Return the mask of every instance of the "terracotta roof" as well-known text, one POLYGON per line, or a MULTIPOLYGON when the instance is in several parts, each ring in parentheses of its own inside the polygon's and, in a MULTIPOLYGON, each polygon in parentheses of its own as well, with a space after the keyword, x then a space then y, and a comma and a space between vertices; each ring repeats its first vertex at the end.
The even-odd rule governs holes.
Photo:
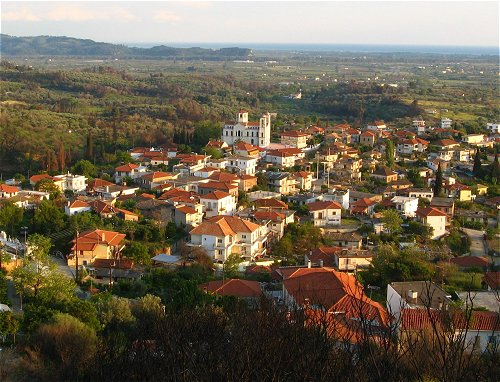
POLYGON ((371 206, 377 204, 376 202, 370 199, 366 198, 362 198, 352 204, 355 207, 362 207, 366 208, 371 206))
POLYGON ((318 211, 328 209, 339 209, 339 211, 342 207, 340 204, 334 201, 317 201, 319 202, 315 202, 307 204, 309 211, 313 212, 314 211, 318 211))
POLYGON ((260 226, 252 222, 233 216, 215 216, 204 222, 190 232, 190 234, 217 236, 236 236, 237 233, 250 233, 258 230, 260 226))
POLYGON ((484 276, 484 280, 487 285, 493 290, 496 291, 500 289, 500 272, 496 271, 498 272, 486 272, 484 276))
POLYGON ((188 206, 182 205, 184 206, 177 206, 176 209, 177 210, 185 214, 194 214, 198 212, 193 208, 188 206))
POLYGON ((359 135, 361 133, 360 130, 358 130, 353 128, 349 128, 345 131, 349 134, 352 135, 359 135))
POLYGON ((15 186, 11 186, 4 184, 0 184, 0 192, 11 193, 15 193, 19 191, 21 190, 19 188, 15 186))
POLYGON ((89 203, 83 201, 78 199, 75 199, 69 206, 69 208, 83 208, 90 207, 89 203))
POLYGON ((262 294, 262 290, 259 282, 255 281, 236 279, 228 279, 223 282, 222 280, 212 281, 197 286, 201 289, 214 294, 219 295, 223 295, 234 296, 244 298, 249 298, 258 297, 262 294))
POLYGON ((283 284, 289 294, 293 297, 296 302, 301 305, 309 304, 314 305, 320 305, 332 312, 341 312, 350 318, 358 318, 362 317, 372 320, 376 319, 382 324, 388 323, 388 315, 382 305, 370 299, 364 294, 362 286, 357 281, 355 277, 342 272, 338 272, 331 268, 299 268, 290 274, 285 276, 283 284))
POLYGON ((46 173, 42 174, 40 174, 31 176, 30 178, 30 182, 35 184, 44 179, 49 179, 54 180, 54 177, 53 177, 46 173))
POLYGON ((291 147, 289 148, 284 148, 272 150, 268 151, 267 155, 271 156, 286 157, 295 156, 303 153, 302 150, 295 148, 291 147))
POLYGON ((226 142, 222 141, 218 141, 210 140, 207 144, 206 146, 211 147, 218 148, 222 148, 226 143, 226 147, 227 146, 226 142))
POLYGON ((490 261, 485 257, 473 256, 460 256, 462 257, 458 257, 451 259, 450 258, 450 263, 456 264, 458 267, 465 268, 477 267, 481 268, 485 268, 489 266, 490 265, 490 261))
POLYGON ((156 179, 163 178, 170 178, 175 174, 164 172, 153 172, 142 176, 141 179, 145 179, 153 181, 156 179))
POLYGON ((124 215, 134 216, 139 217, 139 215, 135 213, 124 209, 116 208, 115 209, 116 211, 123 214, 124 215))
POLYGON ((224 172, 219 171, 212 174, 207 178, 209 179, 224 182, 233 182, 238 180, 238 176, 235 174, 224 172))
POLYGON ((313 250, 311 254, 307 255, 308 258, 312 263, 319 264, 322 260, 324 267, 334 267, 336 264, 336 260, 335 255, 339 254, 342 251, 342 247, 332 247, 324 246, 313 250))
POLYGON ((161 200, 165 200, 169 199, 173 197, 180 196, 192 196, 192 193, 183 189, 177 188, 173 188, 163 193, 158 199, 161 200))
POLYGON ((392 170, 388 167, 384 166, 379 166, 381 167, 377 167, 377 168, 373 173, 373 175, 386 176, 384 177, 395 175, 397 175, 397 173, 392 170))
POLYGON ((239 141, 241 142, 238 142, 233 145, 234 149, 240 150, 253 151, 258 150, 260 149, 256 146, 250 144, 243 141, 239 141))
POLYGON ((442 212, 439 210, 432 207, 427 207, 423 208, 418 208, 415 215, 423 217, 432 216, 448 216, 446 213, 442 212))
POLYGON ((438 146, 447 147, 445 146, 459 145, 459 143, 453 140, 449 139, 443 139, 435 142, 435 145, 438 146))
POLYGON ((419 309, 402 309, 402 328, 405 330, 421 330, 429 327, 433 324, 442 327, 450 323, 457 330, 462 330, 466 329, 473 330, 496 331, 500 330, 500 314, 496 312, 480 311, 473 311, 469 320, 463 311, 448 311, 419 309))
POLYGON ((147 199, 155 199, 155 195, 146 193, 141 193, 143 194, 139 195, 139 197, 147 199))
POLYGON ((217 190, 214 191, 208 194, 201 196, 200 195, 200 199, 206 199, 219 200, 227 197, 231 197, 231 194, 228 193, 223 191, 217 190))
POLYGON ((102 179, 96 178, 89 182, 89 183, 87 187, 89 189, 93 189, 97 187, 102 187, 116 185, 113 183, 102 179))
POLYGON ((364 132, 360 134, 360 136, 365 137, 375 137, 376 135, 376 134, 370 131, 364 131, 364 132))
POLYGON ((307 178, 313 175, 312 174, 311 172, 302 171, 298 171, 300 172, 296 172, 295 175, 302 178, 307 178))
POLYGON ((117 167, 116 166, 115 171, 120 172, 131 172, 131 171, 140 167, 139 165, 131 163, 129 163, 117 167))
POLYGON ((274 199, 270 198, 272 199, 261 199, 255 200, 254 205, 258 208, 271 208, 284 209, 288 209, 288 205, 280 200, 274 199))
POLYGON ((227 191, 236 189, 239 187, 228 182, 214 181, 210 181, 206 183, 199 184, 199 189, 206 189, 223 190, 227 190, 227 191))
POLYGON ((261 220, 282 221, 286 219, 286 215, 282 213, 278 212, 274 210, 267 210, 265 211, 261 210, 257 210, 253 215, 255 219, 260 220, 261 220))
MULTIPOLYGON (((76 240, 78 244, 78 250, 93 250, 97 245, 102 243, 106 244, 110 246, 119 246, 125 238, 127 236, 118 232, 96 229, 96 230, 84 232, 79 235, 76 240)), ((75 250, 75 244, 73 245, 72 250, 75 250)), ((75 238, 72 242, 75 243, 75 238)))

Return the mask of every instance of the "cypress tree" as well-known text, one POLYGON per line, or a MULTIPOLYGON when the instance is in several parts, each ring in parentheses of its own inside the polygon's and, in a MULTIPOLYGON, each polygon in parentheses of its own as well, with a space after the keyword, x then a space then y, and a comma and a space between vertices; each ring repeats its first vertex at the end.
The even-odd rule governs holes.
POLYGON ((481 172, 482 168, 481 161, 479 153, 479 149, 477 149, 475 154, 473 168, 473 172, 474 176, 479 178, 481 176, 481 172))
POLYGON ((498 158, 498 153, 496 153, 495 156, 494 160, 491 166, 490 173, 491 181, 496 184, 498 181, 500 177, 500 164, 498 158))
POLYGON ((436 173, 436 177, 434 186, 433 190, 434 194, 434 196, 438 196, 441 194, 442 190, 442 185, 443 179, 441 167, 441 165, 439 162, 438 168, 436 173))
POLYGON ((386 144, 386 149, 385 154, 387 165, 388 167, 392 168, 394 165, 394 143, 390 140, 388 140, 386 144))

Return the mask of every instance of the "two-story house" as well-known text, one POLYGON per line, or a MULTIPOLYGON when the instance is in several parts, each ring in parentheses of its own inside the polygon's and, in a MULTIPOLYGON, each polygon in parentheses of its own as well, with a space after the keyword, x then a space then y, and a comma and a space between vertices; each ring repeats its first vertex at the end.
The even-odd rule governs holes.
POLYGON ((433 231, 431 239, 438 239, 443 236, 446 232, 446 220, 448 216, 444 213, 439 210, 432 207, 427 207, 423 208, 419 208, 416 212, 417 220, 423 224, 432 227, 433 231))
POLYGON ((198 246, 204 248, 209 256, 215 261, 220 262, 225 262, 230 255, 235 254, 249 260, 254 260, 266 254, 266 244, 269 232, 267 228, 241 218, 233 216, 215 216, 202 223, 197 227, 190 231, 190 237, 189 246, 198 246))
POLYGON ((311 218, 312 218, 314 226, 320 226, 341 225, 341 212, 342 206, 338 203, 334 201, 319 201, 307 204, 311 218))
POLYGON ((203 209, 207 218, 208 218, 220 215, 233 215, 236 210, 236 202, 233 196, 229 193, 222 191, 216 190, 208 194, 200 196, 200 202, 203 206, 203 209))
POLYGON ((122 249, 124 248, 123 242, 126 235, 118 232, 97 229, 92 231, 82 232, 72 241, 73 245, 71 249, 71 254, 67 257, 68 266, 75 266, 77 260, 80 267, 90 264, 96 259, 116 259, 120 258, 122 249))
POLYGON ((307 147, 307 141, 311 138, 311 134, 299 131, 286 131, 280 134, 280 140, 281 144, 299 149, 307 147))

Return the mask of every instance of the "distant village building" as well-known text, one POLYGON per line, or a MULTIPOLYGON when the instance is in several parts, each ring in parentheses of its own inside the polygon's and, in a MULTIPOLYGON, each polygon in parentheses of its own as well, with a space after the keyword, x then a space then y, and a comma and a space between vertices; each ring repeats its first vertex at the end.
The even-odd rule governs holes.
POLYGON ((254 122, 248 121, 248 111, 244 110, 240 110, 237 116, 236 122, 229 122, 224 124, 222 131, 222 140, 229 145, 232 145, 239 141, 241 141, 264 148, 270 144, 271 130, 271 117, 269 113, 263 115, 258 122, 254 122))
POLYGON ((452 120, 448 118, 442 118, 441 121, 441 128, 446 129, 451 129, 452 125, 452 120))

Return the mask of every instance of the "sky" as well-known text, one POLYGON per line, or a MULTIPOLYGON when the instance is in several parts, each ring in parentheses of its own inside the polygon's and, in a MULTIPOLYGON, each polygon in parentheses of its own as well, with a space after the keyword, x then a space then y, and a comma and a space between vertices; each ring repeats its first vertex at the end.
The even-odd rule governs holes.
POLYGON ((87 38, 97 41, 117 43, 159 43, 163 44, 196 42, 203 43, 242 43, 343 44, 432 45, 465 46, 499 46, 499 1, 281 1, 54 1, 1 1, 1 32, 9 35, 22 36, 48 35, 87 38))

